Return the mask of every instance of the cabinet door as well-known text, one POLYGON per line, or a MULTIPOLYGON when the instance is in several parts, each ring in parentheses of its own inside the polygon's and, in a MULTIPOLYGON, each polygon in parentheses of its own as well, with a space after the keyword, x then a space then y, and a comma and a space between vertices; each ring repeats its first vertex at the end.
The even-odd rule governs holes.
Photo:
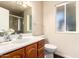
POLYGON ((44 52, 45 54, 44 49, 45 51, 44 47, 44 43, 45 45, 44 40, 42 40, 37 43, 38 44, 37 47, 37 53, 38 51, 37 57, 40 58, 44 58, 44 52))
POLYGON ((44 47, 40 47, 42 48, 38 49, 38 58, 44 58, 44 52, 45 54, 44 49, 44 47))
POLYGON ((24 48, 22 49, 20 49, 7 54, 1 56, 1 58, 23 58, 24 56, 24 48))
POLYGON ((26 52, 26 57, 29 58, 37 58, 37 43, 27 46, 25 52, 26 50, 25 54, 26 52))

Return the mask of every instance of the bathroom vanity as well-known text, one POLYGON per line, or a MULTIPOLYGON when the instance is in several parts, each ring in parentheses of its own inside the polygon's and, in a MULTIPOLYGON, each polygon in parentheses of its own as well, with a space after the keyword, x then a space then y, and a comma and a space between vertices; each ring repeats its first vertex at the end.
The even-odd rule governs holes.
POLYGON ((44 38, 40 38, 32 39, 34 38, 27 40, 25 40, 20 42, 20 41, 13 42, 13 44, 11 43, 7 44, 9 45, 2 44, 6 46, 1 46, 0 51, 1 49, 0 54, 0 58, 44 58, 44 38), (25 43, 25 41, 26 41, 26 42, 25 43))

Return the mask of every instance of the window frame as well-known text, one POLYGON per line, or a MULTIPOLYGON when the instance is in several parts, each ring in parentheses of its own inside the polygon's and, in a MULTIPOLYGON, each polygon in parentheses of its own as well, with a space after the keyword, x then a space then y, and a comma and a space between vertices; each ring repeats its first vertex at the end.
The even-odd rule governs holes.
MULTIPOLYGON (((65 26, 64 31, 57 31, 56 22, 57 19, 56 18, 57 14, 56 16, 57 12, 57 11, 55 11, 55 26, 56 33, 78 33, 77 30, 77 21, 76 24, 76 31, 67 31, 66 28, 67 24, 66 26, 66 4, 69 4, 71 2, 62 2, 56 5, 55 6, 55 10, 58 10, 57 9, 57 7, 64 6, 64 19, 65 25, 64 23, 65 26)), ((76 2, 75 1, 75 3, 76 3, 76 2)))

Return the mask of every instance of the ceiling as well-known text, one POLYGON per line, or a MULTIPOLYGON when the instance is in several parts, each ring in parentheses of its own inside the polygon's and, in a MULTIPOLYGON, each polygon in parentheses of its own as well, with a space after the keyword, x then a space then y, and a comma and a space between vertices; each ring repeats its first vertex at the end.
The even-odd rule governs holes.
POLYGON ((17 4, 16 1, 0 1, 0 7, 1 7, 5 8, 9 10, 13 13, 14 12, 18 14, 22 13, 24 11, 25 7, 22 6, 17 4))

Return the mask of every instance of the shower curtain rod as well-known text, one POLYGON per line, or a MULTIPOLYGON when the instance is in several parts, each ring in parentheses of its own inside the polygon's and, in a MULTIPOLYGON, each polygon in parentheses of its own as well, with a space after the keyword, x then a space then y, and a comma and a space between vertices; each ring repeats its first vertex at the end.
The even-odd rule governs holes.
POLYGON ((24 18, 22 17, 11 14, 9 15, 17 18, 24 18))

